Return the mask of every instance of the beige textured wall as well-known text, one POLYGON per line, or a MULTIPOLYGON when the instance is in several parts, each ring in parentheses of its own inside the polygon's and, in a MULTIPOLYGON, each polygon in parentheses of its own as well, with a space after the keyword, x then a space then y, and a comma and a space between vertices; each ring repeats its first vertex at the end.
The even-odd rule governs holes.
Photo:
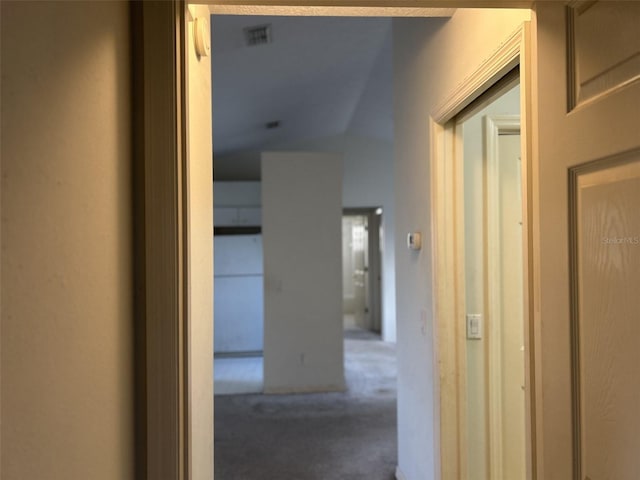
POLYGON ((128 5, 123 2, 63 3, 1 2, 2 134, 1 203, 2 207, 1 300, 1 479, 6 480, 133 479, 132 273, 131 248, 129 41, 128 5))
MULTIPOLYGON (((190 419, 192 455, 192 479, 203 480, 213 478, 213 246, 213 179, 211 90, 211 56, 198 57, 195 52, 193 32, 194 22, 190 20, 188 40, 188 81, 189 161, 190 271, 190 334, 191 414, 190 419)), ((189 8, 193 15, 209 22, 209 12, 207 6, 193 6, 189 8)))

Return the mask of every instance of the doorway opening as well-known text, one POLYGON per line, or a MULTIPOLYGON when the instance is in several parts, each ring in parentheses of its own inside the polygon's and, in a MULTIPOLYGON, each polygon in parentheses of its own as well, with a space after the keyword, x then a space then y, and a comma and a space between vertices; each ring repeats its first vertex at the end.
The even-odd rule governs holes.
MULTIPOLYGON (((462 478, 461 476, 460 478, 462 478)), ((434 177, 435 179, 435 176, 434 177)), ((434 190, 435 190, 435 189, 434 188, 434 190)), ((455 478, 455 477, 454 476, 454 478, 455 478)))
POLYGON ((354 330, 364 330, 381 334, 381 319, 382 305, 381 298, 382 260, 381 241, 382 237, 381 226, 383 211, 381 207, 370 208, 348 209, 344 210, 342 220, 342 257, 343 279, 343 314, 345 331, 354 330))
POLYGON ((216 477, 266 478, 284 475, 293 478, 367 477, 371 479, 391 477, 397 465, 396 368, 394 344, 381 338, 384 333, 395 338, 394 277, 384 278, 382 268, 384 254, 386 272, 394 270, 393 205, 393 127, 391 18, 242 16, 211 15, 210 19, 213 122, 214 192, 215 351, 214 470, 216 477), (391 309, 383 314, 382 294, 391 309), (262 364, 261 379, 254 375, 262 364), (253 461, 245 461, 249 451, 253 461))
POLYGON ((465 344, 466 412, 466 450, 469 479, 526 479, 525 346, 523 227, 523 198, 521 156, 519 72, 517 68, 455 118, 456 156, 461 159, 462 175, 461 196, 463 215, 463 230, 460 240, 463 244, 464 308, 466 324, 465 344))

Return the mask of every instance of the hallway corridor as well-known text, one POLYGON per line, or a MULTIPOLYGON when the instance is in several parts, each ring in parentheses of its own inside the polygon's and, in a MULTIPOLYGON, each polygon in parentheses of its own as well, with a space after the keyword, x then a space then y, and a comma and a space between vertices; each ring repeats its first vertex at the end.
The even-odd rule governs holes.
POLYGON ((378 335, 362 331, 350 331, 345 333, 345 369, 348 388, 346 392, 296 395, 228 395, 215 397, 215 478, 222 480, 393 480, 397 457, 396 411, 396 376, 395 345, 381 342, 378 335))

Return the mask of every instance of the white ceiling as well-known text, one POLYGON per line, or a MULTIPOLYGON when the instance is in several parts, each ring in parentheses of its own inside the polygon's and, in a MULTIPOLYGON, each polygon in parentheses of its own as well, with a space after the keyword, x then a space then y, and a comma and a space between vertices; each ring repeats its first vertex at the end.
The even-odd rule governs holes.
MULTIPOLYGON (((215 178, 219 180, 260 180, 260 152, 268 150, 306 149, 310 145, 337 145, 346 134, 393 142, 393 93, 391 17, 321 17, 242 15, 215 15, 211 17, 213 100, 213 138, 215 161, 215 178), (273 41, 269 44, 252 47, 245 46, 243 28, 270 24, 273 41), (266 129, 266 123, 280 121, 279 129, 266 129)), ((452 9, 422 9, 420 16, 451 17, 452 9)))
POLYGON ((340 135, 351 129, 358 135, 392 139, 391 62, 391 23, 389 18, 233 16, 213 15, 211 20, 212 40, 213 117, 214 150, 217 159, 222 156, 236 156, 245 152, 257 152, 295 141, 340 135), (273 43, 252 47, 245 46, 243 32, 244 27, 270 23, 273 43), (266 128, 265 123, 279 120, 281 127, 271 130, 266 128))

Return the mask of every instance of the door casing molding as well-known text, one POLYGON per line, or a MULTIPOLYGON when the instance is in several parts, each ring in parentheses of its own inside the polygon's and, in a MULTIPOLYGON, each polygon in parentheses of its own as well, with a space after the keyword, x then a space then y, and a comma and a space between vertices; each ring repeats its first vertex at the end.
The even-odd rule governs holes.
POLYGON ((135 245, 141 258, 136 260, 136 368, 140 385, 136 387, 137 407, 136 443, 141 445, 136 453, 137 472, 142 479, 189 479, 188 387, 188 352, 187 337, 189 317, 187 284, 188 252, 186 212, 186 151, 184 33, 186 6, 184 0, 132 2, 132 31, 136 33, 132 38, 135 63, 133 79, 134 155, 134 213, 136 223, 145 227, 136 229, 135 245))
POLYGON ((446 480, 467 478, 467 453, 465 318, 464 263, 462 188, 461 134, 455 128, 455 117, 515 67, 520 66, 523 178, 522 191, 525 204, 523 211, 523 229, 525 340, 527 351, 525 358, 526 373, 527 453, 527 470, 528 480, 538 479, 536 455, 540 440, 536 435, 535 338, 533 319, 533 283, 531 279, 533 261, 531 181, 535 161, 532 140, 535 126, 531 107, 532 83, 531 22, 524 22, 508 39, 469 76, 446 95, 431 115, 429 128, 431 137, 431 169, 433 257, 433 284, 435 288, 434 316, 435 320, 436 364, 439 370, 437 379, 434 417, 440 419, 438 436, 440 454, 436 468, 437 477, 446 480))

